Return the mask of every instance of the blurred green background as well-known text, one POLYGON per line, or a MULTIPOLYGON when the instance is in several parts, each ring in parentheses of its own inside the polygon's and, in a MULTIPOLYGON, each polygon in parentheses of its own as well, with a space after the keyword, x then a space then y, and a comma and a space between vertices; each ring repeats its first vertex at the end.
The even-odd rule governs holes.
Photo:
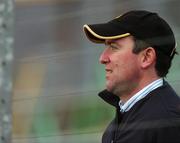
MULTIPOLYGON (((180 6, 180 1, 176 0, 153 0, 149 1, 145 0, 80 0, 15 0, 15 56, 13 78, 14 76, 13 103, 13 143, 100 143, 102 134, 108 124, 114 116, 114 108, 107 104, 97 96, 98 92, 104 89, 105 75, 103 67, 98 61, 103 45, 97 45, 92 43, 87 40, 82 30, 83 23, 97 23, 109 20, 129 10, 136 9, 144 9, 158 12, 161 16, 167 20, 174 30, 178 45, 180 41, 180 18, 178 10, 180 6)), ((173 86, 180 95, 180 73, 180 57, 176 56, 169 74, 168 73, 167 79, 173 86)), ((180 54, 179 46, 177 48, 180 54)))

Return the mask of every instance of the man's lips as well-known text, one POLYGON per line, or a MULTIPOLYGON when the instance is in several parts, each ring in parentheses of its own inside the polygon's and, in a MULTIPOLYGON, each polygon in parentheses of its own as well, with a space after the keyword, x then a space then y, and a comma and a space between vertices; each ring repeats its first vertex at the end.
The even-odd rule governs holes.
POLYGON ((109 79, 112 72, 112 70, 110 69, 105 69, 106 73, 106 80, 110 80, 109 79))
POLYGON ((112 70, 110 69, 105 69, 106 73, 112 73, 112 70))

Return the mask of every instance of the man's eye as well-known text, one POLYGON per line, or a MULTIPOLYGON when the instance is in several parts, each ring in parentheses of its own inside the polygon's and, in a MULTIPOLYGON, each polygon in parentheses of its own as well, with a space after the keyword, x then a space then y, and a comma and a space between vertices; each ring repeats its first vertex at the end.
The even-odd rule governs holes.
POLYGON ((118 46, 113 44, 110 44, 110 48, 113 50, 117 50, 118 48, 118 46))

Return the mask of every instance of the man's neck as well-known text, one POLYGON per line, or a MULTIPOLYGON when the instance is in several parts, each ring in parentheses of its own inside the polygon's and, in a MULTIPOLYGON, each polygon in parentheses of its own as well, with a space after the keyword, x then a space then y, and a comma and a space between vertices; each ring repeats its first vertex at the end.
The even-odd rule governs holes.
POLYGON ((152 78, 147 80, 146 78, 146 80, 144 79, 140 80, 137 84, 138 85, 134 87, 134 88, 127 92, 125 92, 119 96, 122 102, 125 103, 126 102, 134 95, 145 87, 154 81, 160 78, 161 77, 154 76, 156 77, 152 77, 152 78))

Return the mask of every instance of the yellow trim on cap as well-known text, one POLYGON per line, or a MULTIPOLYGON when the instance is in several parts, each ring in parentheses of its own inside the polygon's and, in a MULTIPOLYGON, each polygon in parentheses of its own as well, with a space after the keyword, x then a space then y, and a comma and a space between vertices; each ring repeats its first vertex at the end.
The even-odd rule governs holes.
POLYGON ((87 36, 92 42, 99 43, 103 43, 105 42, 101 40, 110 40, 117 39, 129 36, 132 35, 130 33, 120 34, 122 35, 110 36, 103 36, 96 34, 86 23, 83 27, 83 29, 87 36), (88 35, 87 31, 91 33, 89 34, 91 34, 96 38, 98 39, 93 39, 88 35))
POLYGON ((179 54, 176 50, 177 44, 178 43, 175 43, 175 47, 173 48, 171 52, 170 57, 172 57, 174 53, 179 54))
POLYGON ((123 15, 120 15, 116 17, 114 18, 117 19, 121 17, 123 15))

